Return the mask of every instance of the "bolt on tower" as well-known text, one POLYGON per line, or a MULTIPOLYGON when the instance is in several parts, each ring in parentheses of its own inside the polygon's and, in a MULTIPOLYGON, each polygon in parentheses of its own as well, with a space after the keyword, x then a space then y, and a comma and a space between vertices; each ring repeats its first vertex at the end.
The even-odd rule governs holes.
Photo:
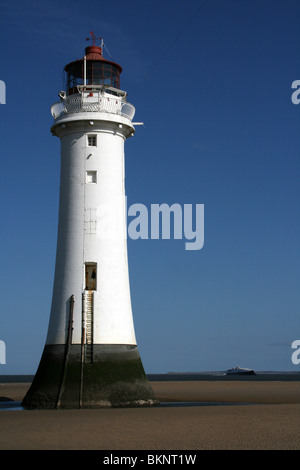
POLYGON ((46 343, 33 383, 23 401, 24 406, 30 408, 81 408, 151 406, 158 403, 147 380, 137 347, 132 314, 127 255, 127 228, 124 176, 124 143, 135 131, 132 119, 136 109, 126 100, 127 93, 120 89, 121 66, 103 57, 103 47, 94 45, 86 48, 84 57, 66 65, 66 91, 58 93, 61 99, 50 108, 54 120, 51 133, 61 139, 61 175, 57 248, 52 304, 46 343))

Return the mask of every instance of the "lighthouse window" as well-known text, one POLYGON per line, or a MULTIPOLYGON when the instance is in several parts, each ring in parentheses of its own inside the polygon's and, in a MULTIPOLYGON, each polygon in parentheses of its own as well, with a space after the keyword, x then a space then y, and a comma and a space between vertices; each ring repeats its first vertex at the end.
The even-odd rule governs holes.
POLYGON ((116 88, 120 88, 120 72, 119 68, 115 65, 110 63, 99 61, 87 61, 87 84, 94 84, 98 85, 101 84, 105 84, 116 88))
POLYGON ((97 136, 95 135, 88 135, 88 146, 96 146, 97 144, 97 136))
POLYGON ((97 264, 95 263, 86 263, 85 266, 85 289, 88 290, 96 290, 97 272, 97 264))
POLYGON ((86 171, 86 183, 97 183, 97 172, 95 171, 86 171))
MULTIPOLYGON (((111 62, 103 60, 86 60, 86 85, 108 85, 116 88, 120 88, 120 74, 122 70, 120 66, 111 62)), ((66 90, 68 95, 76 94, 79 92, 77 86, 84 84, 84 60, 79 60, 69 64, 65 67, 66 75, 66 90)))

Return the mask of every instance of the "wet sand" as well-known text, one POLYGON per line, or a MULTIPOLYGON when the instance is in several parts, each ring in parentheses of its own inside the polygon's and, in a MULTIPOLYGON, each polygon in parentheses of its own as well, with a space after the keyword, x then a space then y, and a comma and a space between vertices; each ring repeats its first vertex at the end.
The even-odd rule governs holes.
MULTIPOLYGON (((173 450, 270 449, 287 450, 300 449, 300 382, 285 382, 281 381, 259 382, 236 381, 232 382, 210 381, 174 381, 170 382, 150 382, 162 406, 153 408, 125 409, 69 410, 16 410, 0 411, 1 428, 0 433, 0 449, 15 450, 29 449, 56 450, 173 450)), ((0 384, 0 396, 21 402, 30 384, 0 384)))

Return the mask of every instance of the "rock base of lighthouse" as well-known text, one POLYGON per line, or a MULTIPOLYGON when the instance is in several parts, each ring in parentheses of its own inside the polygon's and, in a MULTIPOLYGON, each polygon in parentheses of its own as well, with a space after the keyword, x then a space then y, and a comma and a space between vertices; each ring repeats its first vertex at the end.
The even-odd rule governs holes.
POLYGON ((46 345, 37 371, 31 386, 24 398, 22 405, 28 409, 49 409, 110 408, 155 406, 159 404, 146 377, 137 346, 131 345, 115 345, 93 344, 93 359, 89 362, 82 361, 83 350, 81 344, 70 344, 67 354, 65 345, 46 345))

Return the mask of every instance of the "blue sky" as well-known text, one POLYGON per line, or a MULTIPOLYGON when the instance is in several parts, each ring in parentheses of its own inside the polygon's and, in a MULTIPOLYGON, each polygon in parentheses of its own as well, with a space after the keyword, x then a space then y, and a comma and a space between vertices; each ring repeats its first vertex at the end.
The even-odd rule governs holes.
POLYGON ((300 4, 298 0, 172 0, 116 1, 112 3, 90 0, 87 5, 74 1, 0 1, 1 80, 6 82, 6 105, 0 105, 1 133, 1 289, 0 339, 6 343, 6 364, 0 365, 0 374, 33 374, 38 365, 46 339, 52 294, 58 217, 60 142, 49 133, 52 122, 50 107, 58 98, 57 92, 63 88, 63 67, 69 62, 83 56, 90 30, 103 38, 112 59, 122 66, 121 88, 128 92, 128 99, 136 108, 135 120, 145 122, 126 143, 126 189, 129 204, 140 203, 150 208, 151 204, 205 204, 205 240, 203 248, 197 251, 185 251, 185 240, 128 240, 130 278, 134 321, 138 345, 146 372, 223 370, 238 364, 258 370, 300 370, 291 360, 291 343, 300 337, 299 306, 299 131, 300 107, 291 103, 292 82, 299 79, 300 4))

